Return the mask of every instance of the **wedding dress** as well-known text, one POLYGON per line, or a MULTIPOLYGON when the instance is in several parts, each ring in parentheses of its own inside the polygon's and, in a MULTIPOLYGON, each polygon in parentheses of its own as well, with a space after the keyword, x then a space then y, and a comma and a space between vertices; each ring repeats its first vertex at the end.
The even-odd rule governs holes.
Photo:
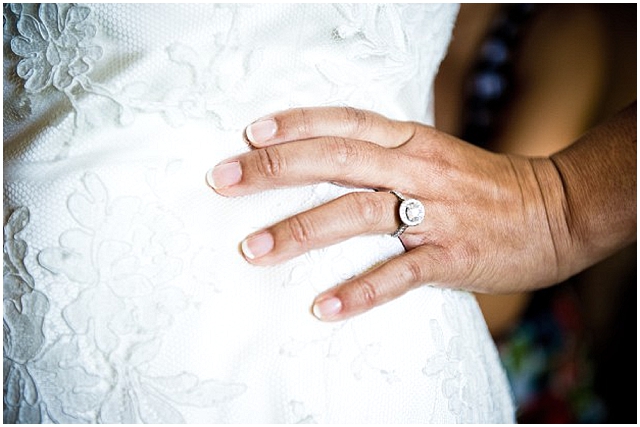
POLYGON ((398 239, 380 235, 359 237, 270 268, 250 266, 239 253, 238 243, 251 232, 353 190, 328 184, 270 191, 242 198, 221 198, 205 184, 205 172, 220 161, 249 149, 242 136, 244 127, 265 114, 296 106, 346 105, 372 110, 396 119, 432 123, 432 82, 446 50, 457 12, 457 5, 415 4, 105 4, 4 4, 4 313, 4 421, 36 423, 298 423, 514 422, 514 410, 506 378, 474 297, 468 293, 424 286, 367 313, 339 323, 320 323, 309 311, 316 294, 404 251, 398 239))

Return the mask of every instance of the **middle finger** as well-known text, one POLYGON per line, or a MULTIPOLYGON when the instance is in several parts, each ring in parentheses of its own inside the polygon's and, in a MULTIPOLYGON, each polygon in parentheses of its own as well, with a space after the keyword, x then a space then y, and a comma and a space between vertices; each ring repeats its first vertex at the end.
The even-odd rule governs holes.
POLYGON ((225 196, 241 196, 275 188, 309 184, 321 182, 332 182, 366 188, 398 188, 405 192, 406 183, 402 184, 397 174, 391 172, 401 165, 399 149, 388 149, 369 142, 338 137, 324 137, 298 141, 257 149, 224 161, 219 164, 207 173, 207 182, 218 193, 225 196))

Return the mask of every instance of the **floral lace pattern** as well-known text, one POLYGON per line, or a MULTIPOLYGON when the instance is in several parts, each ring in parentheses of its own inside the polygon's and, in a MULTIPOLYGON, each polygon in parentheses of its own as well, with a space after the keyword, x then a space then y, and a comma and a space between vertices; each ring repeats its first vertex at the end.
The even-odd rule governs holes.
POLYGON ((93 64, 102 57, 102 49, 90 43, 97 29, 88 22, 89 8, 81 6, 71 6, 63 11, 55 4, 44 3, 38 8, 38 19, 28 14, 20 14, 17 24, 19 35, 11 40, 12 51, 23 58, 18 65, 16 73, 26 81, 24 87, 28 92, 38 93, 50 85, 61 91, 71 90, 91 69, 93 64))
POLYGON ((32 376, 30 364, 42 350, 45 340, 42 330, 44 319, 49 309, 48 301, 45 295, 35 289, 34 279, 25 268, 24 261, 28 248, 26 242, 19 237, 20 232, 27 226, 30 218, 29 210, 23 207, 12 212, 4 227, 3 301, 3 329, 4 423, 24 422, 29 423, 41 423, 41 399, 38 392, 38 388, 32 376))
POLYGON ((348 53, 352 60, 349 68, 332 61, 324 61, 318 64, 318 70, 332 85, 332 94, 340 99, 346 99, 349 104, 359 104, 365 101, 356 97, 390 89, 387 85, 392 84, 395 90, 403 86, 409 81, 416 78, 420 65, 419 57, 411 53, 417 47, 410 45, 402 28, 403 24, 399 10, 387 5, 378 5, 375 9, 363 4, 355 5, 336 5, 340 12, 346 18, 346 23, 334 28, 334 38, 341 43, 351 42, 348 53), (363 78, 361 68, 363 64, 381 64, 382 73, 363 78))
MULTIPOLYGON (((461 333, 452 337, 446 343, 440 323, 436 320, 431 320, 430 327, 439 351, 428 359, 422 371, 424 375, 440 377, 442 381, 442 394, 448 401, 449 410, 456 415, 456 422, 468 422, 473 419, 479 414, 494 411, 493 402, 490 396, 475 396, 475 390, 486 388, 491 380, 485 375, 475 375, 474 370, 488 361, 484 360, 486 355, 473 352, 473 348, 478 345, 478 337, 461 333), (474 357, 468 357, 471 353, 474 357)), ((456 330, 464 332, 464 325, 472 320, 472 314, 466 310, 462 310, 456 303, 449 303, 442 306, 444 318, 447 322, 456 325, 456 330)), ((476 418, 475 422, 482 422, 476 418)))
MULTIPOLYGON (((92 41, 98 31, 91 18, 91 9, 85 6, 45 3, 43 4, 6 4, 4 9, 5 33, 15 31, 10 40, 11 53, 18 57, 19 61, 15 67, 15 74, 23 79, 25 96, 18 91, 15 97, 5 100, 5 104, 24 115, 31 113, 32 105, 38 105, 42 96, 53 96, 62 95, 72 108, 72 116, 73 128, 65 139, 62 150, 56 157, 65 157, 69 146, 75 138, 79 138, 91 123, 85 116, 86 108, 81 105, 81 99, 88 94, 102 96, 118 104, 117 100, 104 88, 94 83, 90 75, 95 65, 103 56, 103 49, 92 41)), ((124 117, 126 110, 119 104, 120 117, 124 117)))
POLYGON ((205 187, 202 177, 206 168, 228 156, 248 150, 240 132, 247 123, 273 110, 304 105, 353 105, 403 119, 428 121, 429 88, 445 50, 457 9, 455 5, 384 5, 80 4, 8 4, 4 6, 5 131, 4 232, 4 422, 9 423, 145 423, 410 421, 455 422, 512 421, 511 404, 496 353, 472 296, 428 288, 357 319, 329 325, 315 321, 306 308, 316 294, 400 252, 399 242, 387 236, 367 236, 303 255, 274 269, 253 269, 237 254, 237 242, 253 230, 353 190, 326 184, 270 192, 251 198, 221 199, 205 187), (271 205, 273 211, 255 212, 259 203, 271 205), (408 409, 400 415, 396 409, 400 403, 408 409))
POLYGON ((134 198, 110 199, 106 188, 97 175, 87 174, 83 179, 83 189, 69 196, 67 206, 78 226, 60 235, 60 246, 42 250, 38 255, 40 265, 50 271, 64 276, 77 287, 77 297, 61 311, 69 330, 39 354, 44 342, 42 328, 48 305, 46 296, 33 289, 33 280, 24 267, 26 243, 15 236, 28 224, 29 213, 26 208, 15 210, 5 227, 5 326, 10 333, 5 335, 5 364, 9 363, 9 374, 5 383, 5 404, 13 405, 11 414, 5 413, 5 422, 25 421, 39 413, 34 409, 38 404, 36 388, 47 402, 47 416, 55 422, 152 423, 164 422, 181 423, 185 421, 176 405, 213 406, 242 394, 247 386, 240 384, 227 384, 212 380, 201 381, 195 375, 184 372, 170 376, 156 376, 148 373, 148 366, 159 353, 162 343, 159 333, 172 324, 175 316, 188 309, 188 299, 173 282, 183 268, 178 253, 186 250, 188 239, 180 230, 180 222, 153 205, 149 206, 134 198), (12 336, 30 336, 32 340, 11 340, 12 336), (30 373, 35 373, 40 382, 37 387, 30 373), (88 354, 92 363, 86 364, 88 354))

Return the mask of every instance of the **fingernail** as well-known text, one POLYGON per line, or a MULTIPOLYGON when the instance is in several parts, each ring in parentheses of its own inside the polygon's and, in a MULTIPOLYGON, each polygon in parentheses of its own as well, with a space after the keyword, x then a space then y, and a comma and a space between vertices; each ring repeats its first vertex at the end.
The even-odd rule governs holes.
POLYGON ((314 316, 321 320, 333 317, 341 311, 342 305, 341 301, 337 297, 332 297, 327 299, 322 300, 315 303, 312 310, 314 316))
POLYGON ((208 172, 206 178, 209 185, 215 189, 218 189, 231 186, 238 183, 242 176, 242 170, 239 162, 235 161, 235 162, 224 163, 216 166, 208 172))
POLYGON ((243 253, 247 258, 251 259, 255 259, 260 257, 266 254, 272 250, 274 246, 274 242, 273 238, 271 234, 267 232, 263 232, 256 235, 251 236, 246 239, 242 242, 241 247, 243 253))
POLYGON ((253 143, 257 143, 264 142, 272 138, 275 134, 277 129, 277 125, 274 119, 267 119, 265 120, 261 120, 253 123, 246 128, 246 134, 249 141, 253 143))

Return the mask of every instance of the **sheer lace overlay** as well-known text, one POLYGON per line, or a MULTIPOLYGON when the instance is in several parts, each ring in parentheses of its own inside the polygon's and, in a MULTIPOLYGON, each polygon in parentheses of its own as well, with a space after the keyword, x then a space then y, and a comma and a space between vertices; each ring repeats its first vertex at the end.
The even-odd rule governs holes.
POLYGON ((425 286, 357 318, 335 324, 319 323, 308 310, 316 294, 404 250, 397 240, 387 236, 366 236, 304 255, 277 267, 250 267, 239 254, 238 243, 248 234, 296 212, 323 203, 353 189, 322 184, 233 199, 219 197, 204 184, 204 172, 224 158, 249 150, 242 137, 243 127, 264 114, 296 106, 345 105, 374 110, 396 119, 429 122, 432 80, 446 49, 457 10, 456 5, 312 4, 282 5, 220 4, 4 4, 4 235, 3 306, 4 422, 48 423, 433 422, 513 422, 513 408, 505 377, 473 295, 425 286))

